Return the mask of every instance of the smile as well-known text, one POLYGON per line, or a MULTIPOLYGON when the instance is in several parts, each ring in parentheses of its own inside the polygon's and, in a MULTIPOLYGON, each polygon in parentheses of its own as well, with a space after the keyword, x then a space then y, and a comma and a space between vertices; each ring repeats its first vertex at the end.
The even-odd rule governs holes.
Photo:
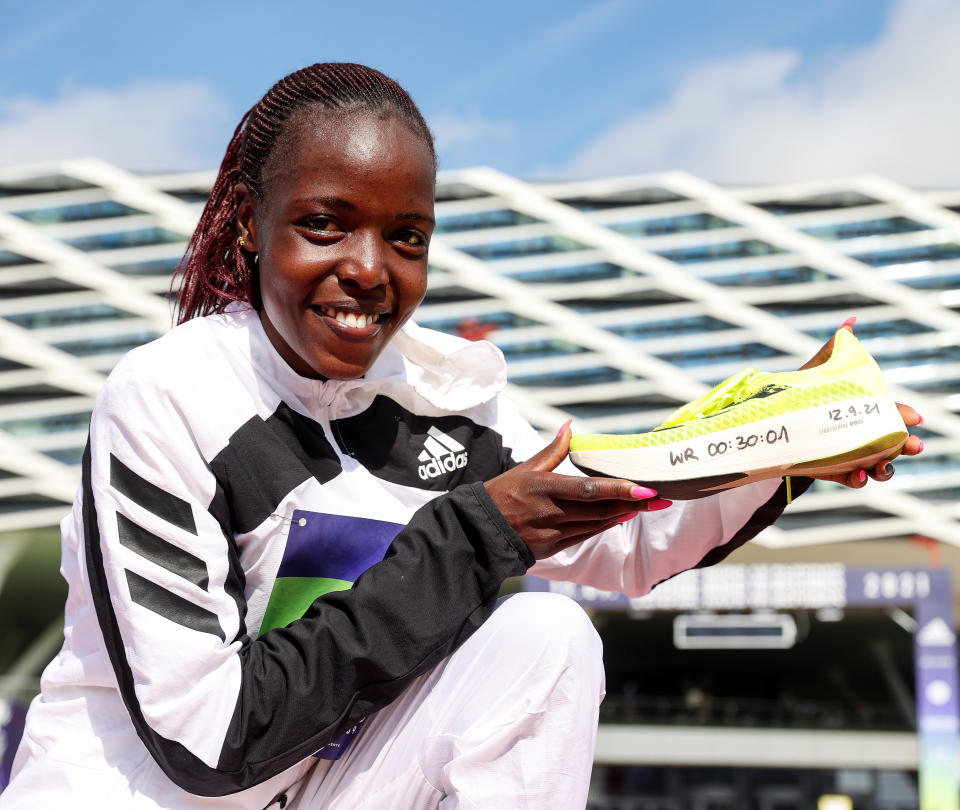
POLYGON ((363 313, 341 310, 331 307, 324 306, 313 308, 326 319, 333 322, 338 329, 347 332, 357 334, 357 336, 379 332, 379 325, 388 318, 388 313, 363 313))

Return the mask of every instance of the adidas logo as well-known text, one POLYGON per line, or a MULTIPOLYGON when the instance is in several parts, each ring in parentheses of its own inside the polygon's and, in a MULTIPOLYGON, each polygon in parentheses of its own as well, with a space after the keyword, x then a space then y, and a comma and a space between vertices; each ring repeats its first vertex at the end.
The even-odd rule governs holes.
POLYGON ((418 468, 419 477, 423 480, 434 479, 444 474, 466 466, 468 459, 466 448, 454 439, 439 430, 434 425, 428 429, 428 434, 424 442, 424 450, 419 454, 418 459, 421 463, 418 468))
POLYGON ((765 398, 786 390, 788 386, 769 383, 754 393, 742 400, 744 402, 752 399, 765 398))
POLYGON ((952 646, 956 640, 956 636, 947 625, 943 618, 937 617, 933 619, 919 631, 916 641, 921 646, 952 646))

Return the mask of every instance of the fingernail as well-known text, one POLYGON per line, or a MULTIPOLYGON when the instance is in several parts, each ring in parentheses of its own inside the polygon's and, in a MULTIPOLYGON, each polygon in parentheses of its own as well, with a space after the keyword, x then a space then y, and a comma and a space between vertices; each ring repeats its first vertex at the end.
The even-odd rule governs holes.
POLYGON ((646 509, 648 511, 657 511, 665 509, 673 504, 673 501, 660 498, 656 498, 647 502, 646 509))
POLYGON ((564 431, 572 422, 572 418, 565 421, 556 434, 558 438, 564 431))
POLYGON ((924 442, 921 440, 917 453, 922 452, 924 448, 924 442))
POLYGON ((628 521, 637 516, 640 512, 633 512, 619 519, 616 523, 623 523, 628 521))
POLYGON ((924 420, 922 415, 918 414, 918 420, 916 424, 918 426, 922 425, 924 424, 924 420))
POLYGON ((841 324, 840 329, 842 329, 845 327, 849 327, 851 332, 857 320, 857 316, 852 316, 848 318, 841 324))
POLYGON ((864 470, 858 470, 857 473, 856 480, 860 483, 866 482, 867 474, 864 470))
POLYGON ((895 471, 894 465, 890 463, 885 463, 883 470, 883 475, 893 475, 895 471))
POLYGON ((630 493, 632 498, 639 499, 643 499, 652 498, 657 495, 657 491, 647 487, 638 485, 633 488, 630 493))

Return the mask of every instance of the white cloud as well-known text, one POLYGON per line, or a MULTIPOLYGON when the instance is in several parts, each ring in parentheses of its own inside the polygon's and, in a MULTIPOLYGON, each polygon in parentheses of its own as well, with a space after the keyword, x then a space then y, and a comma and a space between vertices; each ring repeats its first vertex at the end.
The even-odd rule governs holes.
POLYGON ((960 67, 960 4, 953 0, 897 0, 883 33, 871 44, 843 54, 820 66, 806 66, 798 53, 788 50, 756 52, 739 58, 695 66, 677 87, 668 102, 658 109, 636 113, 597 136, 569 161, 563 174, 585 176, 682 169, 722 182, 754 182, 820 178, 875 171, 911 185, 938 186, 960 183, 960 161, 957 157, 960 111, 955 84, 960 67))
POLYGON ((11 164, 92 156, 99 157, 126 168, 150 170, 174 170, 204 168, 218 165, 238 118, 223 99, 206 83, 197 81, 151 81, 134 83, 115 89, 84 88, 68 90, 51 100, 22 97, 0 99, 0 162, 11 164))
POLYGON ((515 133, 515 125, 508 121, 496 121, 488 119, 476 112, 458 113, 451 111, 442 111, 429 117, 429 126, 434 135, 438 149, 443 150, 466 144, 498 138, 508 137, 515 133))
POLYGON ((464 113, 445 110, 428 117, 428 123, 435 138, 439 165, 441 169, 473 165, 485 162, 491 146, 515 135, 516 126, 513 122, 489 119, 474 111, 464 113))

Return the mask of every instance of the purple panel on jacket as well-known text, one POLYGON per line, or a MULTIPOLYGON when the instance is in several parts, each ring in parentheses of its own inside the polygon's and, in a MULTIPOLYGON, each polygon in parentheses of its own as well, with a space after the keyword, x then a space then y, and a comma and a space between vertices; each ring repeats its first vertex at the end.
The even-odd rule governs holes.
POLYGON ((299 510, 295 510, 282 561, 277 577, 316 577, 337 579, 353 582, 369 567, 382 560, 391 542, 404 526, 400 524, 364 518, 299 510))

